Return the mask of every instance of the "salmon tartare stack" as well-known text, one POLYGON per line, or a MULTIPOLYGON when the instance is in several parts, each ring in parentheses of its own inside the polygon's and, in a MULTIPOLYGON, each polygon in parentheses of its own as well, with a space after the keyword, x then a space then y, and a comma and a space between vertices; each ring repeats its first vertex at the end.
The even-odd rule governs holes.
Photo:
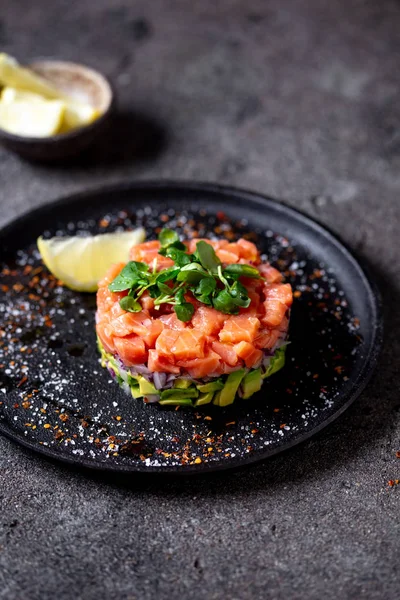
POLYGON ((262 262, 257 246, 242 238, 236 242, 193 239, 182 243, 175 231, 164 229, 156 240, 137 245, 130 250, 130 262, 113 265, 99 285, 97 295, 96 328, 102 363, 121 386, 135 398, 143 398, 145 402, 177 406, 230 405, 239 397, 245 400, 260 390, 264 380, 284 366, 292 293, 291 285, 283 282, 281 273, 267 262, 262 262))

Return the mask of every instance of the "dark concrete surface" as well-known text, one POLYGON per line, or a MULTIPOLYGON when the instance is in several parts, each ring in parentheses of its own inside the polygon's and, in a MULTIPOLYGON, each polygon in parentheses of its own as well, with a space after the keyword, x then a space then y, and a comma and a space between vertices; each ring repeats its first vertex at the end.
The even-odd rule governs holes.
POLYGON ((124 480, 79 472, 48 462, 0 438, 0 596, 1 600, 118 598, 122 600, 178 598, 215 599, 353 599, 394 600, 400 598, 400 486, 389 487, 387 482, 400 477, 400 399, 399 395, 400 191, 400 105, 399 101, 400 5, 394 0, 220 0, 52 1, 32 2, 0 0, 0 47, 26 61, 42 55, 86 62, 104 71, 115 82, 121 113, 113 135, 81 164, 48 167, 28 164, 0 149, 0 224, 61 194, 124 178, 177 178, 226 182, 276 195, 332 227, 373 267, 382 286, 387 320, 386 343, 379 369, 363 396, 337 422, 309 442, 259 466, 234 474, 178 481, 134 477, 124 480))

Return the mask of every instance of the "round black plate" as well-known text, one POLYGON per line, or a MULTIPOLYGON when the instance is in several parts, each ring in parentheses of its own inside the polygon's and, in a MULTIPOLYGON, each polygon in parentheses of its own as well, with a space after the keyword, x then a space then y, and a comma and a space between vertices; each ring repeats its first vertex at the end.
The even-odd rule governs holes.
POLYGON ((327 230, 301 213, 259 194, 214 185, 159 182, 123 184, 75 195, 25 215, 3 230, 0 239, 2 269, 0 275, 0 432, 30 448, 51 457, 79 465, 103 470, 188 473, 230 468, 264 459, 308 438, 340 415, 364 388, 376 363, 382 337, 381 308, 376 289, 350 252, 327 230), (34 242, 39 234, 63 235, 121 229, 143 224, 152 238, 164 223, 186 235, 248 237, 258 244, 294 287, 295 299, 291 317, 290 340, 285 368, 266 382, 261 392, 248 401, 238 401, 227 410, 206 406, 201 410, 167 409, 133 400, 118 387, 99 364, 94 331, 95 296, 70 291, 59 286, 41 265, 34 242))

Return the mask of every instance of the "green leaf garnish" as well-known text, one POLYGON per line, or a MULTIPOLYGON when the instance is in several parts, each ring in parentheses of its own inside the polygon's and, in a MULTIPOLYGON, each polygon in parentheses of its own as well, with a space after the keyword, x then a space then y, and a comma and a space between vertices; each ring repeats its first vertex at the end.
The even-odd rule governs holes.
POLYGON ((177 277, 177 281, 186 282, 192 284, 196 284, 200 282, 202 278, 208 277, 208 272, 199 264, 195 262, 188 264, 181 268, 179 273, 177 277))
POLYGON ((231 314, 238 314, 239 308, 230 294, 228 290, 224 289, 219 292, 214 298, 213 303, 214 308, 224 313, 231 314))
POLYGON ((199 284, 195 290, 194 291, 195 294, 199 295, 203 295, 207 296, 213 293, 216 288, 217 283, 215 279, 211 277, 205 277, 200 280, 199 284))
POLYGON ((129 312, 138 312, 142 310, 139 299, 146 292, 153 298, 156 309, 162 304, 170 304, 180 320, 185 322, 190 321, 194 313, 194 307, 187 299, 187 294, 191 293, 200 302, 227 314, 238 314, 241 308, 247 308, 251 302, 247 289, 240 281, 240 277, 262 279, 257 268, 246 264, 232 264, 224 268, 212 246, 204 241, 198 241, 194 254, 189 254, 185 245, 180 241, 177 233, 169 229, 164 229, 159 233, 160 249, 158 253, 169 258, 174 262, 173 266, 158 272, 156 260, 151 269, 147 264, 134 261, 128 262, 121 272, 108 286, 113 293, 128 291, 128 295, 120 300, 120 307, 129 312))
POLYGON ((130 261, 122 270, 118 276, 109 284, 109 289, 113 292, 117 292, 124 291, 131 288, 137 282, 142 279, 143 275, 149 271, 149 267, 144 263, 134 261, 130 261))
POLYGON ((244 276, 250 278, 260 279, 262 278, 257 268, 250 265, 244 264, 231 264, 226 267, 223 271, 224 276, 229 277, 229 276, 233 277, 237 277, 244 276))
POLYGON ((184 322, 190 321, 194 313, 194 307, 191 303, 185 302, 184 303, 175 305, 174 310, 179 320, 183 321, 184 322))
POLYGON ((128 295, 121 299, 119 303, 122 309, 123 309, 129 312, 140 312, 142 309, 142 307, 138 301, 133 298, 133 297, 128 295))
POLYGON ((199 241, 196 246, 197 252, 201 265, 207 270, 214 274, 216 273, 218 268, 221 264, 220 260, 217 256, 212 246, 204 241, 199 241))
POLYGON ((164 228, 160 233, 158 237, 160 243, 162 248, 166 248, 172 244, 176 242, 179 242, 179 238, 178 234, 174 231, 170 229, 164 228))

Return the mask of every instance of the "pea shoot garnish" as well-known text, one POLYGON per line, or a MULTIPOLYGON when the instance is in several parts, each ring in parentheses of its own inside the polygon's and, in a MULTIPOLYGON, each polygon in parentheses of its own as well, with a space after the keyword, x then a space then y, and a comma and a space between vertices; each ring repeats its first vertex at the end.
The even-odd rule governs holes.
POLYGON ((194 254, 188 254, 186 246, 180 241, 177 233, 169 229, 164 229, 159 233, 160 254, 169 258, 174 262, 174 266, 158 271, 156 261, 151 267, 145 263, 133 261, 128 262, 117 277, 109 285, 110 292, 128 291, 128 295, 120 300, 120 307, 129 312, 138 312, 142 310, 139 300, 146 290, 154 300, 155 308, 165 303, 172 305, 178 319, 184 322, 190 321, 194 312, 194 307, 185 297, 190 291, 197 300, 226 314, 238 314, 241 307, 245 308, 250 305, 251 300, 245 287, 240 281, 240 277, 262 279, 258 269, 248 264, 232 264, 224 267, 211 245, 203 241, 198 241, 194 254))

